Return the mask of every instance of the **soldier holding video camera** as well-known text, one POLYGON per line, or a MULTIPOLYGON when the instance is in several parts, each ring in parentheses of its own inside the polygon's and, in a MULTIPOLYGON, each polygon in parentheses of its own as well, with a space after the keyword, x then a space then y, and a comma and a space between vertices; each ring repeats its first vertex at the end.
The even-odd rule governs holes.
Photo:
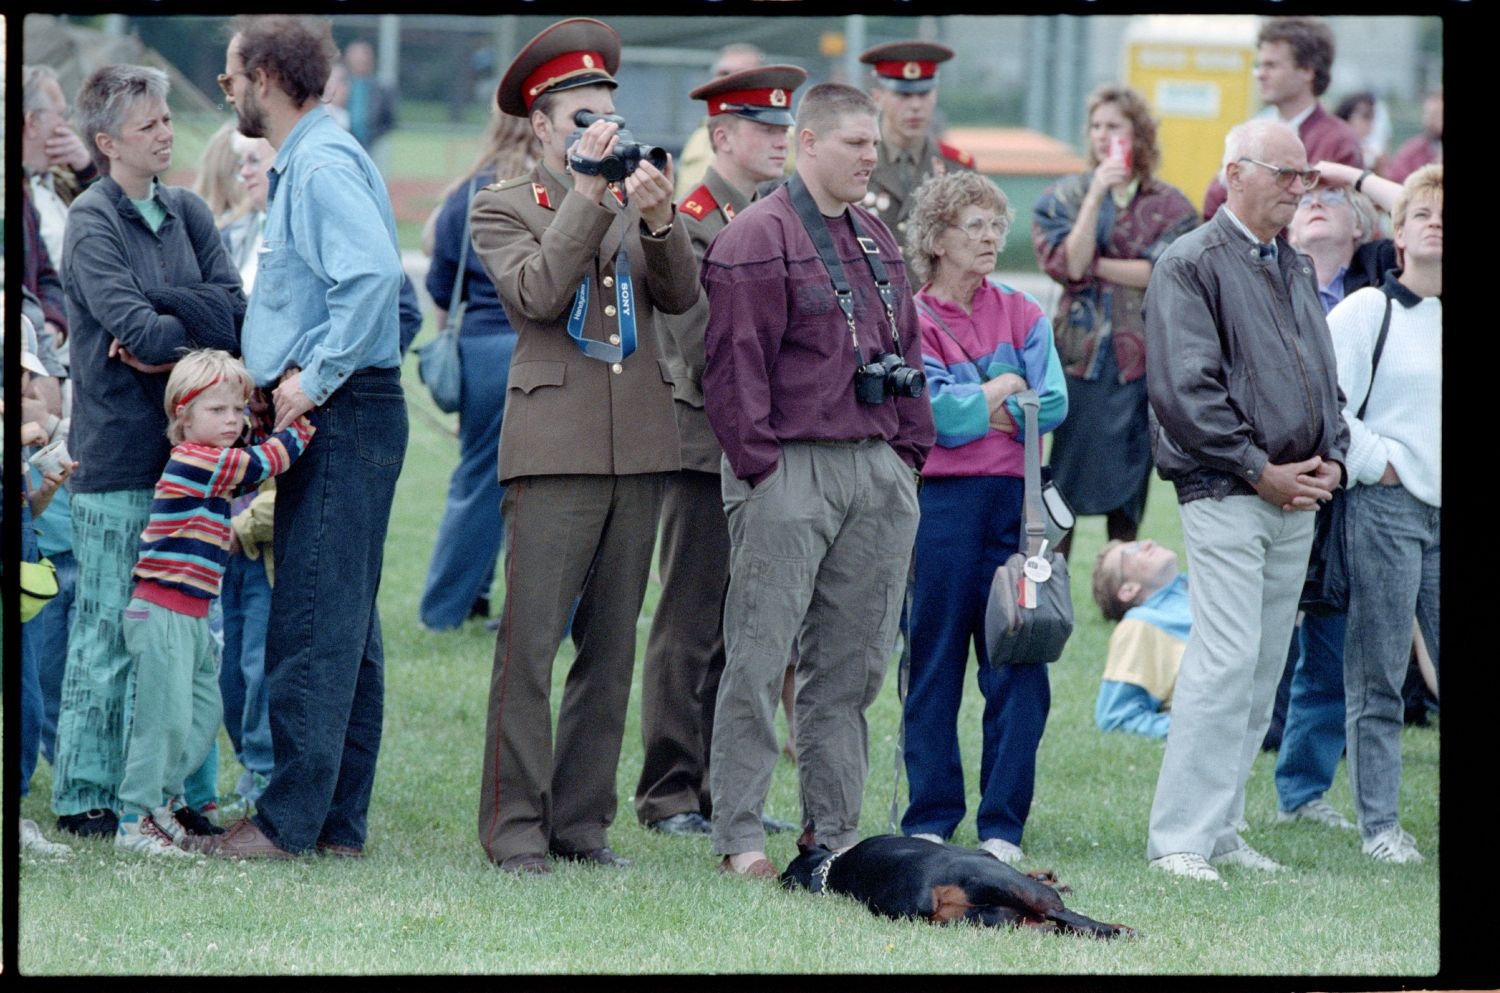
POLYGON ((701 277, 709 302, 703 393, 706 414, 725 454, 720 477, 731 539, 730 582, 724 609, 726 662, 718 693, 710 763, 714 850, 725 856, 720 871, 764 877, 777 874, 765 855, 761 813, 779 751, 772 717, 789 650, 798 645, 796 744, 806 833, 833 849, 854 844, 868 763, 865 712, 877 695, 893 647, 917 523, 916 476, 935 437, 909 283, 896 241, 881 220, 859 207, 877 160, 876 108, 868 95, 847 85, 825 82, 804 96, 796 117, 797 174, 776 192, 750 205, 716 237, 705 258, 701 277))
POLYGON ((506 598, 497 639, 489 702, 478 827, 487 856, 507 872, 549 873, 546 854, 603 866, 627 864, 608 847, 606 832, 618 806, 615 777, 633 668, 636 626, 654 547, 664 476, 680 467, 671 375, 658 346, 655 314, 685 312, 698 295, 688 233, 674 219, 669 160, 658 150, 636 144, 612 114, 621 41, 613 29, 594 19, 574 18, 547 27, 520 52, 499 84, 499 109, 529 119, 544 151, 532 173, 488 187, 476 195, 471 213, 472 241, 518 333, 501 433, 499 475, 504 484, 506 598), (577 652, 564 692, 554 748, 550 712, 551 666, 575 605, 572 633, 577 652))

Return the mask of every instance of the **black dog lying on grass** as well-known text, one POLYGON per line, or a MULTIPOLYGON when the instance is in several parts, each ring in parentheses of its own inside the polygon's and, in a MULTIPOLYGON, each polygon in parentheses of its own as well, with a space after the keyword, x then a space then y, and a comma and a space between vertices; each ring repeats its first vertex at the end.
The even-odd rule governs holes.
POLYGON ((921 917, 936 923, 965 919, 986 926, 1030 926, 1104 938, 1137 935, 1130 927, 1096 921, 1064 908, 1051 872, 1027 875, 983 852, 903 836, 881 835, 863 840, 840 855, 821 845, 814 847, 799 843, 800 853, 780 876, 784 888, 843 894, 863 902, 872 912, 895 918, 921 917))

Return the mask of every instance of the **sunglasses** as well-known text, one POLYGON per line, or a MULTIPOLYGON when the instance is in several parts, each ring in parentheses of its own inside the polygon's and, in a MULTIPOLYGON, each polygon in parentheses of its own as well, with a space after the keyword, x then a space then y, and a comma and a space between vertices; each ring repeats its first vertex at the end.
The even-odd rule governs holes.
POLYGON ((1289 189, 1294 179, 1300 178, 1305 188, 1310 190, 1316 187, 1320 179, 1320 172, 1315 169, 1297 169, 1289 167, 1279 167, 1248 157, 1242 157, 1236 161, 1251 163, 1273 172, 1280 187, 1284 189, 1289 189))
POLYGON ((236 73, 221 73, 216 77, 216 81, 226 97, 233 98, 232 86, 231 84, 234 77, 238 75, 244 75, 249 78, 246 74, 242 72, 236 73))

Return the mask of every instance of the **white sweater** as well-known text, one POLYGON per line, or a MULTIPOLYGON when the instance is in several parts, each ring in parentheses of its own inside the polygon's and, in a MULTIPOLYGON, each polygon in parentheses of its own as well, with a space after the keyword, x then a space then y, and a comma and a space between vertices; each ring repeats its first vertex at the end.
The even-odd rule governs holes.
POLYGON ((1352 432, 1346 468, 1352 485, 1377 483, 1389 462, 1394 467, 1403 486, 1416 498, 1434 507, 1441 507, 1442 304, 1438 297, 1418 298, 1407 292, 1393 299, 1390 327, 1372 389, 1370 379, 1372 357, 1385 310, 1386 294, 1370 286, 1345 298, 1326 316, 1336 355, 1339 381, 1347 399, 1344 414, 1352 432), (1363 421, 1355 417, 1368 392, 1370 397, 1363 421))

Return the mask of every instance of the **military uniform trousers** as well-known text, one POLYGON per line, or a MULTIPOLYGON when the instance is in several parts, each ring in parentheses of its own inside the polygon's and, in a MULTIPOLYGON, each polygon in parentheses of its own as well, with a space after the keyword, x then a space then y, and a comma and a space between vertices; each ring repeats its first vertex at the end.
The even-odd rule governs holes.
POLYGON ((489 858, 496 863, 518 854, 587 850, 604 846, 617 808, 616 775, 633 668, 636 625, 647 583, 661 504, 664 474, 527 476, 509 480, 503 502, 506 592, 496 644, 489 699, 478 820, 479 839, 489 858), (550 701, 553 663, 576 601, 571 632, 577 653, 565 682, 554 746, 550 701))
POLYGON ((643 666, 641 727, 644 753, 641 775, 635 794, 635 811, 643 825, 686 812, 712 813, 707 770, 716 697, 725 659, 722 620, 724 599, 729 575, 729 539, 718 474, 686 470, 667 476, 663 501, 659 563, 662 592, 653 620, 643 666))

